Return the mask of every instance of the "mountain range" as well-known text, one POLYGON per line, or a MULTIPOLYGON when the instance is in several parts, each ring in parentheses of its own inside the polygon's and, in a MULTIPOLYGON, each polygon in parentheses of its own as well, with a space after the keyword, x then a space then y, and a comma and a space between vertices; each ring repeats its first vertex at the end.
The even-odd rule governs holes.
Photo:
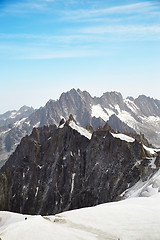
POLYGON ((117 133, 106 123, 104 127, 100 127, 95 132, 91 129, 87 130, 79 126, 71 114, 66 122, 63 118, 58 127, 55 125, 44 126, 40 128, 34 128, 31 135, 22 138, 21 142, 5 164, 0 170, 0 210, 6 210, 20 213, 49 215, 68 210, 92 206, 125 198, 127 194, 131 195, 129 189, 142 181, 141 188, 148 179, 152 179, 157 172, 160 166, 160 150, 147 147, 143 144, 132 137, 121 133, 117 133))
POLYGON ((10 111, 0 116, 1 142, 0 194, 0 239, 26 239, 30 238, 39 239, 79 239, 79 233, 82 239, 125 239, 129 240, 136 239, 159 239, 160 235, 159 228, 159 213, 160 181, 160 149, 156 148, 159 144, 159 101, 145 96, 140 96, 136 99, 131 98, 123 99, 122 95, 116 92, 106 93, 100 98, 92 97, 85 91, 73 90, 62 94, 59 100, 55 101, 51 100, 43 107, 37 110, 24 106, 18 111, 10 111), (11 212, 22 213, 17 214, 11 212))
POLYGON ((104 126, 106 122, 116 131, 138 134, 143 134, 148 139, 150 143, 156 147, 160 147, 160 101, 146 96, 142 95, 135 99, 131 97, 124 99, 120 93, 116 92, 106 92, 100 97, 93 97, 86 91, 72 89, 66 93, 62 93, 59 99, 55 101, 53 100, 49 100, 44 107, 42 107, 36 110, 25 106, 18 111, 11 111, 4 114, 0 115, 0 164, 1 167, 16 148, 22 138, 26 135, 31 133, 34 127, 38 127, 47 126, 55 124, 58 126, 59 123, 62 118, 68 119, 71 113, 79 125, 83 127, 90 126, 95 130, 100 126, 104 126))

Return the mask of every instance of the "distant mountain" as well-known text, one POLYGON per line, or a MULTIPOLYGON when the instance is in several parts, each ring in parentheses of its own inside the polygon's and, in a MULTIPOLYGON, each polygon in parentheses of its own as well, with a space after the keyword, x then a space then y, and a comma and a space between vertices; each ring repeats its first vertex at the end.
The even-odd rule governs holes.
POLYGON ((28 132, 32 131, 32 128, 29 129, 27 125, 25 128, 25 125, 21 124, 35 111, 32 107, 24 106, 17 111, 16 110, 12 111, 9 111, 4 114, 1 114, 0 117, 0 168, 1 166, 9 156, 15 149, 23 136, 25 136, 28 132))
POLYGON ((57 101, 49 100, 45 106, 35 111, 32 109, 28 116, 24 116, 13 121, 11 113, 0 118, 2 121, 0 129, 0 159, 4 160, 13 152, 23 136, 30 133, 34 127, 40 127, 54 124, 58 125, 62 118, 68 119, 70 114, 71 114, 81 126, 85 127, 87 125, 92 126, 95 131, 100 125, 104 126, 107 121, 115 131, 134 133, 142 133, 154 146, 159 147, 160 145, 160 101, 146 96, 142 95, 135 99, 131 97, 124 99, 120 93, 116 92, 106 92, 100 97, 93 97, 86 91, 71 89, 69 92, 63 93, 57 101))
POLYGON ((61 122, 57 128, 56 125, 45 126, 41 128, 34 128, 31 135, 23 138, 18 146, 7 162, 0 170, 0 210, 5 210, 29 214, 36 214, 49 215, 72 209, 96 205, 102 203, 109 202, 121 199, 125 192, 139 182, 144 182, 153 177, 160 167, 160 156, 157 150, 146 147, 132 137, 121 133, 116 133, 106 124, 103 128, 101 127, 96 131, 84 129, 77 124, 71 114, 69 120, 61 122))
POLYGON ((0 127, 5 127, 9 125, 9 124, 13 124, 18 121, 19 121, 24 118, 26 118, 31 115, 34 111, 34 109, 32 107, 24 106, 22 107, 17 111, 15 110, 6 112, 6 113, 0 115, 0 127))

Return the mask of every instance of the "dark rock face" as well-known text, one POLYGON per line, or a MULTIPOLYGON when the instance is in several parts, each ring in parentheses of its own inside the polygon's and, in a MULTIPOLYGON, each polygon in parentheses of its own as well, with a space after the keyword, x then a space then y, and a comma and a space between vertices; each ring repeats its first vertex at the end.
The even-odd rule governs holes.
MULTIPOLYGON (((81 135, 67 124, 62 128, 58 128, 54 125, 48 127, 34 128, 31 135, 23 138, 20 144, 0 171, 0 210, 6 210, 23 213, 34 214, 40 214, 45 215, 58 213, 67 210, 94 205, 119 199, 121 193, 141 179, 145 180, 157 170, 150 167, 150 157, 141 144, 137 141, 129 143, 113 137, 109 130, 102 129, 93 133, 91 140, 81 135), (136 164, 140 159, 142 163, 136 164)), ((156 163, 157 169, 159 166, 159 158, 157 155, 156 163)))
POLYGON ((131 98, 124 99, 120 93, 116 92, 106 92, 100 97, 93 97, 86 91, 71 89, 69 92, 63 93, 57 101, 49 100, 45 106, 37 110, 22 108, 19 112, 16 118, 11 118, 15 112, 9 112, 3 115, 0 115, 0 168, 2 164, 1 160, 6 160, 10 154, 14 151, 17 145, 26 134, 30 134, 33 128, 56 124, 57 126, 62 118, 68 119, 70 114, 72 114, 76 121, 83 127, 87 126, 92 126, 95 131, 101 124, 102 128, 107 122, 115 131, 135 133, 143 133, 150 142, 157 147, 160 147, 160 101, 147 97, 143 95, 138 97, 137 99, 131 98))

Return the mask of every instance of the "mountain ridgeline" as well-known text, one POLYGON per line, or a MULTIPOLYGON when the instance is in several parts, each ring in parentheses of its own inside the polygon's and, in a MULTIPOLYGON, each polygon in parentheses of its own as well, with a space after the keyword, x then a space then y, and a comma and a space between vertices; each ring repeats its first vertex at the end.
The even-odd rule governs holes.
POLYGON ((100 125, 104 126, 106 122, 116 131, 138 134, 142 133, 155 147, 160 147, 160 101, 146 96, 142 95, 135 99, 131 97, 124 99, 120 93, 116 92, 106 92, 100 97, 93 97, 86 91, 71 89, 69 92, 63 93, 57 101, 49 100, 45 106, 37 110, 31 108, 23 107, 21 110, 17 111, 8 112, 0 116, 0 167, 4 163, 9 156, 16 148, 20 141, 26 134, 30 134, 33 128, 52 125, 54 124, 58 126, 59 123, 62 118, 68 119, 70 114, 72 114, 77 122, 83 127, 87 125, 92 126, 95 131, 100 125))
POLYGON ((102 203, 113 201, 121 199, 124 192, 138 182, 139 180, 144 181, 151 177, 158 170, 160 163, 160 156, 157 152, 153 155, 144 148, 142 143, 137 141, 129 142, 119 139, 112 133, 112 129, 107 124, 90 134, 91 138, 87 138, 74 129, 79 128, 72 116, 68 121, 62 121, 58 128, 56 125, 44 126, 41 128, 34 128, 31 135, 23 138, 13 154, 0 170, 0 210, 5 210, 22 213, 47 215, 54 214, 64 211, 83 207, 92 206, 102 203), (150 163, 154 161, 154 166, 150 163))

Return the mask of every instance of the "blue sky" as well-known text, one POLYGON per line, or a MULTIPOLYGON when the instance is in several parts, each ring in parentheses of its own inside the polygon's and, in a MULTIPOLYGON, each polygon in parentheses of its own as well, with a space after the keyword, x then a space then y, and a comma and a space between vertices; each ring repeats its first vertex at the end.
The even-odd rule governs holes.
POLYGON ((99 96, 107 91, 120 91, 124 97, 131 96, 136 97, 141 94, 160 99, 159 91, 160 87, 160 6, 159 1, 103 0, 13 0, 1 0, 0 5, 0 103, 0 113, 13 109, 18 109, 24 104, 37 108, 44 105, 50 99, 57 99, 63 91, 67 91, 73 88, 78 88, 89 91, 93 95, 99 96))

